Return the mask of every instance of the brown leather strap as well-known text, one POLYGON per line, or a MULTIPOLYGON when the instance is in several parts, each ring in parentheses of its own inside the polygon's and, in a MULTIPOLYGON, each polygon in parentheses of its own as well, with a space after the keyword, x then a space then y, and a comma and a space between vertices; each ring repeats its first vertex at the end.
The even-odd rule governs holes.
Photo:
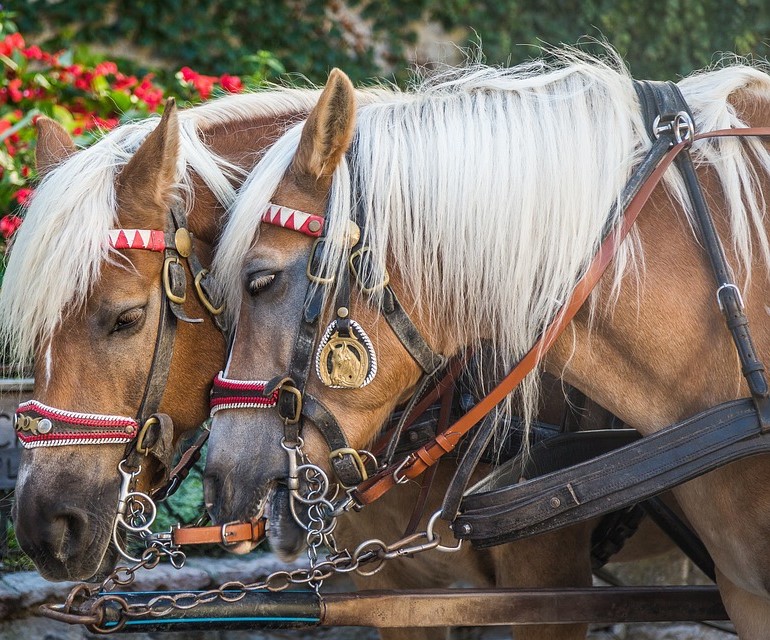
MULTIPOLYGON (((609 233, 601 245, 586 273, 576 286, 570 299, 536 342, 507 376, 485 397, 437 438, 409 456, 404 462, 388 467, 361 484, 351 495, 359 505, 366 505, 376 500, 400 481, 416 478, 445 454, 452 450, 459 442, 461 438, 513 390, 538 364, 582 306, 603 275, 615 255, 618 248, 629 233, 639 214, 672 162, 692 142, 684 140, 669 150, 636 193, 630 202, 617 229, 609 233)), ((746 136, 770 136, 770 128, 742 128, 721 130, 694 135, 693 140, 717 137, 746 136)))
MULTIPOLYGON (((415 533, 422 517, 424 513, 427 502, 439 465, 437 464, 431 466, 427 472, 421 477, 421 488, 411 514, 410 519, 404 532, 403 537, 408 537, 415 533)), ((437 427, 437 431, 443 431, 448 427, 450 419, 452 406, 454 398, 454 388, 448 388, 442 397, 440 410, 437 427)))
POLYGON ((266 519, 262 518, 254 522, 233 522, 222 525, 213 525, 209 526, 180 528, 172 530, 172 541, 175 546, 206 544, 221 544, 228 546, 244 541, 257 542, 261 541, 265 536, 266 519))

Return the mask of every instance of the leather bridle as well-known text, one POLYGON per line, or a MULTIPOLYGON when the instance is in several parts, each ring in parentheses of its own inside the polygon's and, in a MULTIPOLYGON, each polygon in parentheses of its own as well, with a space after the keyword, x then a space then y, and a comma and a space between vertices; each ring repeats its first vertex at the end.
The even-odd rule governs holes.
POLYGON ((261 220, 266 223, 284 227, 316 238, 307 258, 307 288, 288 372, 265 381, 227 379, 222 371, 214 381, 211 400, 212 413, 228 408, 276 408, 284 424, 283 446, 293 448, 300 443, 304 420, 309 420, 323 436, 330 450, 329 461, 340 483, 346 487, 355 487, 367 478, 366 458, 372 455, 352 448, 333 414, 321 401, 305 390, 313 365, 313 356, 318 353, 317 338, 329 286, 339 278, 334 306, 336 316, 326 333, 333 331, 343 338, 353 338, 365 343, 369 339, 350 316, 351 285, 354 281, 362 294, 381 296, 381 314, 424 374, 420 390, 445 366, 446 360, 441 354, 435 353, 404 310, 390 284, 387 272, 376 278, 371 275, 374 271, 367 262, 371 252, 363 239, 361 214, 356 224, 350 220, 350 245, 344 258, 347 267, 337 274, 321 273, 326 242, 324 218, 276 205, 271 203, 261 220), (304 225, 297 225, 295 220, 307 220, 304 225), (310 227, 309 220, 316 223, 310 227))
POLYGON ((151 363, 138 409, 134 417, 129 417, 75 412, 48 406, 34 400, 21 404, 16 413, 15 429, 23 447, 28 448, 63 446, 73 444, 84 445, 126 443, 125 459, 137 464, 137 456, 154 455, 168 471, 172 452, 173 425, 167 417, 161 418, 157 413, 170 370, 178 320, 190 323, 200 323, 203 319, 191 319, 185 313, 183 307, 187 293, 187 278, 183 262, 185 259, 195 280, 197 295, 207 298, 201 283, 206 274, 193 250, 192 236, 187 228, 184 213, 175 205, 168 212, 168 230, 115 229, 109 233, 109 245, 114 250, 143 250, 162 253, 164 260, 162 272, 161 301, 156 339, 151 363))

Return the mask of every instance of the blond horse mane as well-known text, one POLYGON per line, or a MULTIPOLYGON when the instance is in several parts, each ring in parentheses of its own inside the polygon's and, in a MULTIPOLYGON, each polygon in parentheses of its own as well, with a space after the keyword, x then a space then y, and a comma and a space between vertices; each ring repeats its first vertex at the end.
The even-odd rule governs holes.
MULTIPOLYGON (((328 209, 328 236, 340 240, 350 219, 362 214, 374 270, 398 269, 408 296, 431 314, 431 323, 470 347, 488 340, 495 355, 494 370, 508 369, 529 348, 569 294, 596 251, 625 183, 649 144, 630 76, 616 55, 602 61, 570 50, 554 51, 547 62, 539 60, 507 69, 475 65, 443 73, 388 101, 359 108, 355 141, 335 173, 328 209)), ((752 159, 765 171, 770 171, 770 156, 759 142, 722 139, 698 143, 693 150, 697 163, 711 165, 722 183, 732 225, 734 248, 741 262, 733 267, 747 275, 752 257, 752 231, 766 262, 770 261, 767 238, 761 222, 764 212, 752 159)), ((245 184, 232 211, 215 264, 233 310, 240 302, 239 272, 246 252, 253 245, 261 214, 296 150, 299 131, 293 130, 277 143, 245 184)), ((744 126, 727 99, 738 89, 770 90, 770 77, 753 67, 738 65, 693 75, 679 83, 701 130, 744 126)), ((616 257, 615 291, 628 267, 643 268, 637 238, 629 239, 616 257)), ((520 410, 528 422, 536 411, 539 377, 532 374, 522 388, 520 410)), ((665 185, 674 201, 688 211, 681 178, 670 170, 665 185)), ((331 266, 339 267, 343 241, 325 256, 331 266)))

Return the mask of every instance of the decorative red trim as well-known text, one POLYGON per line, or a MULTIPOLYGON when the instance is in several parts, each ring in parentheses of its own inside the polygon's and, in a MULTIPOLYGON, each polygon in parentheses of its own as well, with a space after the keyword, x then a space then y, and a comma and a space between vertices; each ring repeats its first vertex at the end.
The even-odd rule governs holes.
POLYGON ((18 406, 17 413, 18 414, 28 411, 34 411, 46 418, 62 422, 79 426, 96 428, 103 427, 113 428, 118 427, 134 427, 136 433, 139 427, 137 421, 131 418, 119 416, 81 413, 63 410, 50 407, 35 400, 30 400, 18 406))
POLYGON ((124 431, 115 432, 111 431, 100 431, 95 433, 78 433, 62 432, 33 435, 28 435, 17 432, 17 437, 24 443, 43 441, 72 440, 84 441, 91 440, 100 440, 105 438, 116 439, 126 442, 133 440, 136 436, 136 431, 131 436, 124 431))
POLYGON ((115 249, 140 249, 158 252, 162 252, 166 249, 165 236, 164 232, 160 230, 122 229, 113 229, 108 232, 109 236, 109 245, 115 249))
POLYGON ((262 217, 263 222, 299 232, 312 237, 319 237, 323 232, 325 222, 323 217, 270 203, 262 217))
POLYGON ((245 397, 243 396, 222 396, 210 399, 210 407, 217 407, 223 405, 229 405, 236 404, 246 406, 257 406, 267 408, 275 407, 277 403, 277 392, 274 396, 261 398, 252 396, 245 397))
POLYGON ((213 415, 217 410, 229 408, 270 408, 276 406, 278 401, 278 389, 269 396, 263 396, 267 381, 250 381, 225 378, 223 372, 219 372, 213 382, 212 395, 210 401, 210 407, 213 415))

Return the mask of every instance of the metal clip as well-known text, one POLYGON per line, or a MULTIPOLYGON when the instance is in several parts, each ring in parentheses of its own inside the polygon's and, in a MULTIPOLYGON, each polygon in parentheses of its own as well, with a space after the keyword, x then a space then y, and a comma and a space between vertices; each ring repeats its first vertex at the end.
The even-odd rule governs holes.
POLYGON ((657 140, 664 133, 673 133, 676 143, 679 144, 685 141, 691 141, 695 132, 694 124, 689 114, 685 111, 681 111, 672 116, 668 115, 664 121, 660 115, 656 116, 652 126, 654 134, 657 140))

